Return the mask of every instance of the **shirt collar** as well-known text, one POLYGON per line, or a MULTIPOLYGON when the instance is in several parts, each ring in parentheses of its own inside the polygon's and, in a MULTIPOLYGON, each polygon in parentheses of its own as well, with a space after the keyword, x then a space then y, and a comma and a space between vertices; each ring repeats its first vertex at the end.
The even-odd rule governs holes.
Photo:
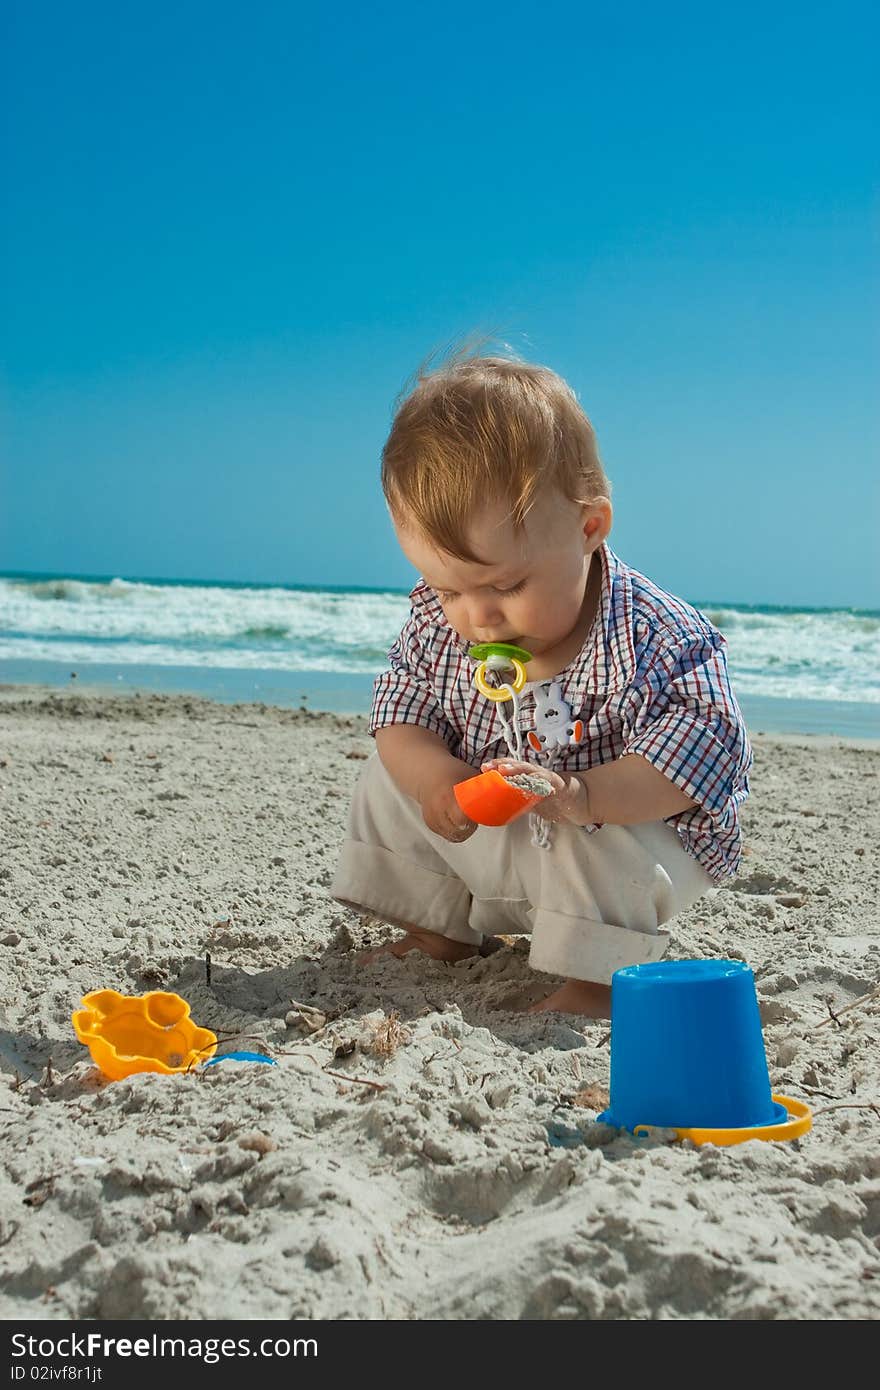
POLYGON ((632 586, 629 570, 605 542, 595 552, 602 568, 599 602, 594 622, 579 653, 562 674, 565 695, 574 711, 581 709, 591 696, 607 694, 624 689, 630 681, 635 668, 635 656, 632 632, 632 586))
MULTIPOLYGON (((569 703, 573 712, 579 711, 591 696, 622 690, 629 682, 635 667, 633 638, 632 584, 628 568, 604 542, 596 552, 602 570, 599 602, 595 619, 580 651, 556 678, 561 682, 563 696, 569 703)), ((456 649, 466 657, 472 644, 449 624, 434 590, 421 577, 409 594, 413 606, 429 622, 445 629, 456 649)))

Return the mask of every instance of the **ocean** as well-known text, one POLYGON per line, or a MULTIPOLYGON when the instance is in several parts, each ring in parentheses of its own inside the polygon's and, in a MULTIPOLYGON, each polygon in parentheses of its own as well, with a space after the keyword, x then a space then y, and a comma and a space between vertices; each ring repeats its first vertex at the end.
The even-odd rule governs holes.
MULTIPOLYGON (((0 682, 197 693, 221 701, 254 701, 346 713, 367 713, 375 675, 386 665, 386 654, 409 610, 407 592, 350 587, 240 584, 92 576, 32 575, 0 574, 0 682)), ((836 734, 856 738, 880 738, 880 611, 851 609, 792 608, 709 601, 687 596, 726 635, 732 681, 750 729, 770 733, 836 734)))

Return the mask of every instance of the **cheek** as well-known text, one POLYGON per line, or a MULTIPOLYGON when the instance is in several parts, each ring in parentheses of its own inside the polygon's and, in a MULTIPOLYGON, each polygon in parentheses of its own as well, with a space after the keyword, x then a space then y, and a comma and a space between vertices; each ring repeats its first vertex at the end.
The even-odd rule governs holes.
POLYGON ((517 601, 517 608, 510 611, 511 625, 519 627, 522 631, 538 635, 545 631, 560 629, 571 625, 578 613, 582 596, 578 591, 577 585, 560 579, 525 592, 517 601))
POLYGON ((557 614, 567 606, 568 599, 566 587, 554 580, 540 585, 530 586, 517 601, 519 612, 528 612, 537 616, 546 618, 552 614, 557 614))
POLYGON ((558 600, 548 593, 542 595, 536 591, 528 597, 524 595, 516 601, 516 607, 510 606, 505 615, 507 624, 510 630, 540 638, 546 634, 554 632, 559 625, 559 615, 557 609, 558 600))

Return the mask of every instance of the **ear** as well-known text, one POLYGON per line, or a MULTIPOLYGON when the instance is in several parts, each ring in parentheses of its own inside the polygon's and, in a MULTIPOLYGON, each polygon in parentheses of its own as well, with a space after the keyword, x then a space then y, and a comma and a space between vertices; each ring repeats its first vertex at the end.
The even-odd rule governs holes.
POLYGON ((613 511, 610 499, 603 496, 582 507, 582 523, 585 545, 585 553, 591 554, 604 542, 611 530, 613 518, 613 511))

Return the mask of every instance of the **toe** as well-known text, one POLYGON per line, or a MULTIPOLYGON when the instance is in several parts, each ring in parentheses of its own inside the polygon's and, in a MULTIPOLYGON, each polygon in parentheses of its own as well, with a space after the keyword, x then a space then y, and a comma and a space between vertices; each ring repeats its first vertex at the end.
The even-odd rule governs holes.
POLYGON ((367 965, 376 961, 387 950, 386 946, 369 950, 359 954, 356 959, 359 965, 367 965))

